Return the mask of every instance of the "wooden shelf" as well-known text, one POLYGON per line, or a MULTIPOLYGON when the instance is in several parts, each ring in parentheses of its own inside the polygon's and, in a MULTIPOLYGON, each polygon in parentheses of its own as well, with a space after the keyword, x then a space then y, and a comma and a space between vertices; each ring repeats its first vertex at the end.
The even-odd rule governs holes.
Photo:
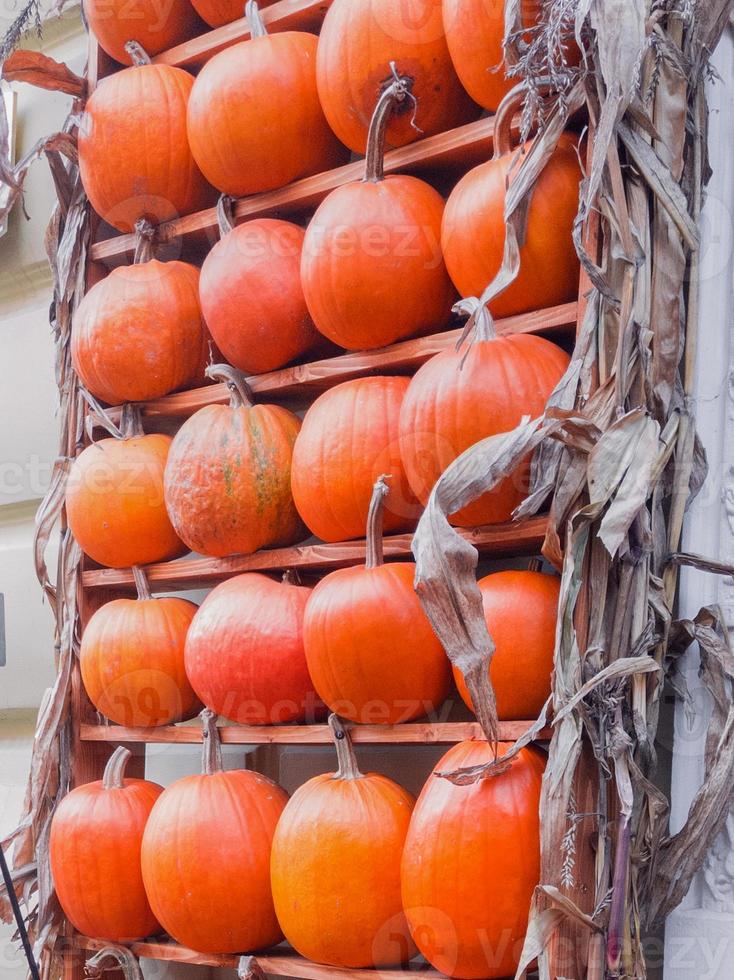
MULTIPOLYGON (((242 18, 180 44, 153 57, 153 62, 194 70, 200 67, 215 54, 235 44, 250 38, 250 32, 246 19, 242 18)), ((282 0, 260 11, 269 34, 293 30, 317 33, 333 0, 282 0)))
MULTIPOLYGON (((409 723, 397 725, 355 725, 349 728, 350 739, 357 744, 451 744, 474 738, 484 738, 477 722, 463 721, 459 722, 439 722, 409 723)), ((241 745, 256 744, 331 745, 332 737, 326 724, 257 726, 251 725, 225 725, 218 727, 222 743, 241 745)), ((115 743, 175 744, 199 744, 203 740, 199 724, 168 725, 152 729, 82 723, 80 727, 80 737, 82 741, 115 743)), ((519 720, 500 722, 500 741, 514 741, 527 731, 534 721, 519 720)), ((549 737, 549 732, 544 731, 540 737, 549 737)))
MULTIPOLYGON (((305 544, 292 547, 259 551, 253 554, 220 558, 186 558, 148 565, 144 569, 153 592, 175 591, 208 587, 235 575, 250 571, 275 572, 291 568, 307 572, 321 572, 365 562, 366 547, 364 539, 351 542, 305 544)), ((460 534, 477 548, 482 556, 508 557, 538 554, 544 538, 548 518, 541 516, 511 523, 459 530, 460 534)), ((82 572, 82 584, 85 589, 109 589, 134 592, 134 580, 130 569, 92 568, 82 572)), ((386 558, 402 558, 412 560, 411 545, 413 534, 409 532, 384 537, 384 554, 386 558)))
MULTIPOLYGON (((494 117, 487 117, 388 152, 384 162, 385 173, 425 173, 454 167, 463 170, 490 157, 493 145, 494 117)), ((363 178, 364 162, 360 160, 335 169, 298 180, 282 188, 240 199, 235 205, 235 215, 239 219, 267 216, 284 216, 295 215, 316 207, 327 194, 342 184, 363 178)), ((218 226, 215 207, 160 224, 157 239, 159 246, 174 242, 174 250, 178 258, 181 239, 200 246, 211 246, 218 238, 218 226)), ((114 266, 131 262, 134 254, 135 235, 127 234, 104 239, 92 245, 90 255, 92 261, 114 266)))
MULTIPOLYGON (((312 962, 298 955, 289 947, 277 947, 266 952, 255 954, 255 958, 265 973, 271 976, 297 978, 304 980, 383 980, 405 980, 406 976, 420 975, 428 980, 444 980, 444 975, 434 970, 418 957, 403 969, 397 968, 359 969, 332 967, 312 962)), ((168 940, 154 940, 125 943, 136 956, 167 962, 235 969, 240 958, 239 954, 201 954, 168 940)), ((93 953, 105 947, 110 943, 74 934, 70 943, 78 950, 93 953)))
MULTIPOLYGON (((275 400, 319 393, 342 382, 361 376, 380 373, 394 374, 412 372, 436 354, 456 343, 461 335, 463 327, 397 343, 391 346, 370 351, 347 353, 248 377, 247 382, 253 394, 275 400)), ((207 405, 229 403, 229 393, 226 384, 218 383, 169 395, 155 400, 140 403, 142 414, 147 421, 183 420, 207 405)), ((576 326, 577 302, 570 303, 495 321, 498 334, 540 333, 554 340, 570 339, 576 326)), ((120 407, 107 409, 113 420, 120 420, 120 407)))

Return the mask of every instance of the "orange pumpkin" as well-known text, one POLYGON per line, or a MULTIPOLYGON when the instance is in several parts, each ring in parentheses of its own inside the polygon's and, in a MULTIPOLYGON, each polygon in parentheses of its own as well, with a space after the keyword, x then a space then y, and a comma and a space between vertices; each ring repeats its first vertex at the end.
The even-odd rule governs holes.
MULTIPOLYGON (((569 301, 578 294, 579 262, 571 236, 578 207, 579 184, 581 177, 575 136, 564 134, 535 184, 528 208, 524 243, 520 246, 520 270, 516 279, 490 302, 490 311, 498 318, 549 307, 569 301)), ((508 109, 497 116, 495 158, 470 170, 455 186, 446 202, 441 231, 441 246, 449 274, 462 297, 479 296, 495 277, 502 265, 505 239, 504 211, 506 186, 512 172, 519 166, 518 150, 511 148, 509 129, 512 112, 508 109)))
POLYGON ((162 792, 162 787, 145 780, 124 777, 125 767, 132 753, 120 745, 109 759, 102 780, 85 784, 74 789, 61 800, 53 816, 49 844, 50 863, 55 889, 64 913, 76 930, 88 937, 116 942, 129 942, 158 932, 160 927, 146 897, 141 871, 141 846, 145 825, 154 804, 162 792))
POLYGON ((119 437, 105 438, 85 448, 72 465, 66 492, 66 511, 69 528, 83 551, 98 564, 119 568, 167 560, 181 555, 186 549, 174 530, 166 512, 163 491, 164 471, 172 439, 164 434, 144 434, 138 414, 127 404, 123 410, 123 423, 119 437))
POLYGON ((409 793, 386 776, 360 773, 349 736, 334 714, 329 720, 334 735, 339 771, 316 776, 300 787, 285 807, 274 836, 271 863, 271 878, 276 914, 288 942, 307 959, 332 966, 353 968, 395 966, 406 963, 415 952, 402 908, 400 890, 400 859, 414 801, 409 793))
MULTIPOLYGON (((467 741, 452 747, 440 761, 418 798, 406 839, 401 870, 403 904, 415 943, 431 965, 446 975, 464 980, 487 980, 514 976, 523 945, 531 898, 540 873, 539 804, 544 761, 537 749, 522 749, 506 772, 462 786, 435 774, 486 763, 493 757, 486 741, 467 741)), ((501 756, 509 746, 500 744, 501 756)))
POLYGON ((129 0, 84 0, 83 5, 85 17, 90 30, 105 52, 118 62, 127 65, 132 64, 132 57, 125 49, 125 44, 131 40, 137 41, 149 55, 155 55, 203 32, 203 26, 189 0, 169 0, 163 5, 155 0, 136 0, 132 5, 129 0))
POLYGON ((347 154, 327 125, 318 99, 315 76, 317 36, 308 33, 291 31, 268 36, 255 5, 249 0, 248 11, 252 39, 221 51, 205 64, 195 81, 188 108, 188 127, 189 141, 195 160, 209 181, 226 194, 244 196, 280 187, 298 178, 326 170, 345 162, 347 154))
POLYGON ((198 369, 205 331, 198 299, 199 270, 195 267, 181 261, 162 262, 153 260, 116 268, 85 295, 74 316, 71 341, 71 351, 74 367, 86 388, 98 398, 110 404, 158 398, 189 383, 198 369))
POLYGON ((307 307, 300 281, 300 263, 304 237, 304 230, 291 222, 266 218, 249 221, 235 227, 231 224, 223 203, 220 209, 220 226, 223 236, 208 254, 202 266, 200 292, 202 311, 217 346, 229 363, 247 373, 256 374, 280 368, 312 348, 319 340, 307 307))
POLYGON ((163 792, 150 815, 143 839, 141 857, 143 879, 150 904, 164 929, 179 943, 202 953, 252 952, 278 943, 283 937, 273 909, 269 870, 273 834, 288 795, 272 781, 255 771, 222 770, 221 748, 214 714, 206 708, 202 715, 204 727, 203 773, 178 779, 163 792))
MULTIPOLYGON (((506 94, 520 79, 506 77, 504 61, 503 40, 505 31, 504 20, 504 0, 442 0, 443 21, 447 43, 453 64, 462 84, 473 100, 487 110, 495 111, 506 94)), ((539 22, 542 11, 542 0, 521 0, 522 23, 524 27, 531 28, 539 22)))
POLYGON ((336 541, 363 536, 374 482, 383 472, 392 476, 390 499, 384 510, 384 527, 389 531, 410 528, 421 512, 405 477, 398 447, 398 422, 401 404, 408 386, 408 379, 397 377, 370 377, 345 382, 323 393, 308 410, 294 448, 291 481, 294 501, 301 517, 312 532, 324 541, 336 541))
POLYGON ((193 77, 178 67, 142 63, 103 79, 88 99, 79 129, 78 146, 80 173, 85 190, 94 209, 106 222, 121 232, 131 232, 139 218, 147 218, 155 224, 199 210, 209 203, 212 193, 194 162, 188 143, 186 127, 186 110, 193 83, 193 77))
POLYGON ((317 692, 330 709, 355 722, 395 724, 435 712, 448 695, 450 684, 450 666, 442 646, 432 629, 413 587, 415 564, 406 562, 383 564, 382 533, 382 507, 388 487, 381 477, 375 485, 368 517, 366 565, 335 570, 319 582, 308 600, 303 629, 303 638, 309 671, 317 692))
POLYGON ((298 585, 288 573, 281 583, 260 574, 251 573, 237 576, 219 584, 207 597, 194 618, 186 642, 186 669, 190 682, 205 705, 224 717, 241 724, 280 724, 296 720, 315 721, 317 700, 306 663, 303 642, 303 617, 310 589, 298 585))
POLYGON ((430 185, 410 175, 383 176, 384 133, 388 120, 409 94, 410 78, 396 78, 379 97, 370 128, 364 179, 338 187, 322 202, 307 228, 301 264, 301 279, 306 301, 317 328, 328 338, 347 349, 373 349, 419 333, 441 329, 449 320, 455 294, 438 247, 444 200, 430 185))
MULTIPOLYGON (((533 719, 538 716, 550 693, 560 581, 557 577, 534 571, 503 571, 488 575, 479 581, 486 623, 495 645, 490 671, 499 720, 533 719)), ((457 668, 452 668, 460 695, 469 708, 473 707, 463 676, 457 668)))
POLYGON ((168 724, 192 717, 201 706, 186 676, 184 665, 184 645, 188 629, 198 607, 192 602, 176 597, 152 598, 144 572, 137 565, 132 568, 138 592, 137 599, 118 598, 105 604, 95 611, 84 629, 80 651, 80 667, 85 689, 94 706, 110 720, 124 726, 150 727, 168 724))
POLYGON ((365 153, 369 123, 375 103, 384 87, 392 81, 391 66, 394 62, 397 73, 413 79, 412 98, 404 101, 401 114, 392 117, 387 130, 387 144, 396 147, 467 122, 479 115, 479 109, 470 100, 459 82, 451 62, 442 23, 441 5, 432 0, 334 0, 325 18, 319 38, 317 64, 318 93, 328 122, 341 141, 357 153, 365 153))
MULTIPOLYGON (((242 18, 244 9, 243 0, 191 0, 195 9, 203 20, 212 27, 219 27, 242 18)), ((265 7, 271 4, 276 0, 260 0, 259 7, 265 7)))
MULTIPOLYGON (((412 490, 425 505, 436 481, 449 464, 473 444, 486 437, 511 430, 528 414, 534 417, 542 413, 549 396, 565 371, 569 359, 565 352, 545 339, 530 334, 492 337, 483 319, 469 349, 451 347, 437 354, 421 367, 410 382, 400 413, 400 447, 402 462, 412 490)), ((452 522, 462 527, 510 521, 512 511, 527 496, 530 460, 526 461, 496 487, 452 516, 452 522)))
POLYGON ((291 457, 301 420, 280 406, 252 405, 250 392, 240 373, 227 365, 216 365, 207 369, 209 378, 227 381, 231 395, 229 406, 211 405, 202 408, 186 421, 175 436, 167 462, 164 482, 166 507, 173 525, 192 551, 218 557, 240 553, 251 553, 264 546, 289 544, 303 536, 303 529, 293 502, 290 485, 291 457))

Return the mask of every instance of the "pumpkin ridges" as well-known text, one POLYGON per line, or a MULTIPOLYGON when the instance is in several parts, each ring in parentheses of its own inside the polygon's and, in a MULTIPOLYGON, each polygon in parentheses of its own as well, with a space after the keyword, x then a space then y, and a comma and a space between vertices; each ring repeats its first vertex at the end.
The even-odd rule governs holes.
MULTIPOLYGON (((468 786, 457 786, 432 774, 418 798, 406 840, 401 869, 403 900, 408 920, 420 950, 436 968, 450 976, 469 979, 505 977, 514 973, 526 926, 530 900, 538 879, 540 863, 538 802, 544 763, 536 749, 523 749, 507 772, 468 786), (494 951, 496 958, 490 963, 486 953, 494 951)), ((469 742, 454 746, 438 763, 435 771, 449 771, 489 761, 492 752, 486 742, 469 742)), ((500 743, 501 756, 510 746, 500 743)))

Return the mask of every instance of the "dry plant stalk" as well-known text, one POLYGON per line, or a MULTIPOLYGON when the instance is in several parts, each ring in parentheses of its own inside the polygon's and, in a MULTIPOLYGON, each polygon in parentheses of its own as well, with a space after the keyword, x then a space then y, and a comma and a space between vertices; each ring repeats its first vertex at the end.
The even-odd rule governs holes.
MULTIPOLYGON (((506 51, 512 74, 523 80, 525 129, 536 126, 539 134, 510 177, 505 209, 507 231, 504 266, 482 296, 460 303, 472 322, 488 316, 487 305, 516 275, 529 195, 572 112, 585 103, 592 136, 573 237, 590 287, 572 361, 541 419, 523 421, 514 431, 479 442, 458 458, 438 480, 415 535, 416 589, 451 659, 471 678, 485 677, 493 650, 475 578, 477 553, 454 532, 446 517, 507 477, 530 449, 534 449, 530 495, 514 516, 530 515, 549 503, 549 525, 542 553, 562 572, 552 697, 538 722, 499 762, 443 775, 458 782, 501 777, 509 759, 550 717, 553 731, 541 802, 541 873, 517 978, 523 977, 537 956, 540 977, 646 977, 642 935, 680 903, 734 802, 734 660, 718 610, 703 610, 692 623, 673 620, 677 564, 684 562, 728 574, 730 570, 698 556, 677 556, 685 508, 705 480, 706 464, 689 406, 697 319, 697 228, 707 174, 705 85, 709 58, 732 12, 728 0, 695 4, 671 0, 545 0, 543 23, 529 33, 522 29, 520 0, 506 0, 506 51), (695 639, 702 649, 702 675, 714 699, 704 782, 681 832, 668 836, 668 801, 655 786, 655 741, 662 690, 679 657, 695 639), (596 838, 593 883, 575 880, 575 841, 582 822, 596 838), (575 35, 586 51, 578 69, 565 63, 565 44, 575 35), (590 815, 577 813, 581 796, 590 801, 590 815)), ((497 733, 492 692, 479 716, 489 740, 497 733)))

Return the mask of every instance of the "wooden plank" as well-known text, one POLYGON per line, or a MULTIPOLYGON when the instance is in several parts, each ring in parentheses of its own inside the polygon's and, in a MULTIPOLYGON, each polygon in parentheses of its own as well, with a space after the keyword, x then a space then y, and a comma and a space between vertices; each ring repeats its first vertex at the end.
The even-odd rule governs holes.
MULTIPOLYGON (((375 373, 411 373, 433 356, 456 343, 462 333, 463 327, 397 343, 377 350, 347 353, 258 375, 249 376, 246 381, 254 395, 274 398, 314 395, 344 381, 375 373)), ((495 321, 498 334, 540 333, 555 340, 570 339, 577 317, 577 304, 573 302, 542 310, 518 315, 495 321)), ((229 403, 229 394, 226 384, 220 383, 176 393, 139 405, 146 420, 184 419, 206 405, 229 403)), ((114 421, 120 420, 120 407, 107 410, 114 421)))
MULTIPOLYGON (((385 156, 385 173, 405 172, 418 173, 453 167, 465 169, 489 157, 493 144, 494 118, 487 117, 388 152, 385 156)), ((270 216, 288 217, 313 208, 329 193, 342 184, 363 178, 364 161, 356 162, 296 181, 282 188, 240 199, 235 206, 236 219, 270 216)), ((159 225, 157 242, 164 247, 173 245, 172 253, 178 258, 181 241, 185 239, 200 245, 211 246, 218 238, 218 224, 214 207, 159 225)), ((133 234, 120 235, 95 243, 90 250, 91 260, 114 266, 131 262, 134 252, 135 238, 133 234)))
MULTIPOLYGON (((242 18, 182 43, 153 57, 152 62, 190 69, 199 68, 215 54, 234 44, 250 39, 250 32, 246 19, 242 18)), ((317 33, 332 0, 280 0, 260 12, 269 33, 297 30, 317 33)))
MULTIPOLYGON (((259 551, 253 554, 219 558, 187 558, 149 565, 144 569, 153 592, 193 589, 211 586, 235 575, 250 571, 275 572, 290 569, 321 571, 363 563, 365 559, 365 540, 347 542, 306 544, 293 547, 259 551)), ((516 522, 461 530, 458 532, 485 556, 502 557, 538 554, 545 532, 547 517, 539 516, 516 522)), ((92 568, 83 571, 82 582, 85 589, 103 589, 114 588, 135 591, 131 569, 92 568)), ((412 532, 384 537, 384 553, 386 558, 411 558, 412 532)))
MULTIPOLYGON (((256 954, 256 960, 267 975, 297 978, 304 980, 383 980, 405 980, 406 976, 418 975, 429 980, 443 980, 444 975, 431 968, 419 957, 403 969, 397 968, 355 969, 328 966, 310 961, 300 956, 287 946, 256 954)), ((126 944, 136 956, 167 962, 236 969, 240 954, 201 954, 170 941, 158 941, 152 940, 126 944)), ((109 944, 102 940, 97 940, 75 934, 72 941, 77 947, 90 951, 96 951, 109 944)))
MULTIPOLYGON (((470 739, 482 739, 483 735, 477 722, 440 722, 408 723, 397 725, 355 725, 349 729, 352 742, 362 744, 451 744, 470 739)), ((242 745, 265 745, 269 744, 314 745, 332 744, 332 738, 329 727, 325 724, 256 726, 250 725, 224 725, 218 729, 223 743, 242 745)), ((203 739, 199 724, 169 725, 151 729, 126 727, 114 725, 81 724, 80 739, 92 742, 164 744, 200 744, 203 739)), ((516 741, 534 722, 519 720, 500 722, 499 737, 501 741, 516 741)), ((538 740, 550 738, 550 730, 544 730, 538 740)))

